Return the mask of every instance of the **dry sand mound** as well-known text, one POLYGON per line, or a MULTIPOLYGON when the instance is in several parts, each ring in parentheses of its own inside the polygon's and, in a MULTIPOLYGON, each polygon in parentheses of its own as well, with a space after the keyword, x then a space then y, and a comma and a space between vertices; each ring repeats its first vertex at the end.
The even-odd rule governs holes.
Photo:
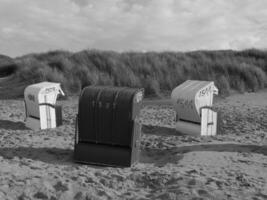
POLYGON ((194 137, 183 135, 179 135, 172 129, 175 113, 171 105, 167 104, 162 106, 155 104, 143 108, 140 121, 144 124, 142 140, 140 162, 131 168, 121 168, 103 167, 77 164, 73 162, 74 121, 77 110, 77 99, 75 98, 62 102, 64 110, 64 125, 55 129, 35 132, 26 128, 23 123, 24 117, 24 111, 23 100, 0 100, 0 199, 77 199, 225 199, 267 199, 267 92, 252 94, 236 95, 216 102, 216 109, 221 112, 222 122, 221 135, 210 137, 194 137))

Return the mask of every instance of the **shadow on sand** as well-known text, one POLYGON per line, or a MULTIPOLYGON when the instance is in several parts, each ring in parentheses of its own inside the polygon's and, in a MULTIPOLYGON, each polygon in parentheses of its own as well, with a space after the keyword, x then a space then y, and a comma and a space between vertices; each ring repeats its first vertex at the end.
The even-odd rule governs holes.
POLYGON ((2 147, 4 148, 0 148, 0 156, 1 156, 6 159, 13 159, 14 157, 25 158, 40 161, 47 163, 54 164, 63 164, 72 163, 73 161, 73 151, 70 149, 50 148, 41 148, 25 147, 9 148, 11 147, 6 148, 2 147))
POLYGON ((162 167, 168 163, 175 164, 179 163, 180 160, 183 159, 184 155, 183 154, 179 154, 174 151, 171 149, 155 149, 147 148, 141 150, 139 161, 141 163, 145 163, 154 164, 155 166, 162 167))
MULTIPOLYGON (((260 154, 267 155, 267 146, 250 145, 232 144, 206 144, 202 145, 197 145, 185 146, 168 149, 152 149, 148 148, 146 149, 142 149, 139 162, 142 163, 153 163, 157 166, 163 166, 169 163, 177 164, 184 156, 184 153, 200 151, 230 152, 251 153, 256 153, 260 154)), ((0 148, 0 156, 6 159, 11 159, 15 157, 24 158, 40 161, 47 163, 59 165, 74 165, 73 154, 73 149, 48 148, 38 148, 28 147, 6 148, 2 147, 4 148, 0 148)), ((91 165, 92 167, 101 168, 100 166, 91 165)))
MULTIPOLYGON (((43 148, 27 147, 18 147, 14 148, 10 147, 3 147, 1 148, 0 149, 0 156, 1 156, 5 159, 12 159, 16 157, 20 158, 25 158, 30 159, 35 161, 39 161, 50 164, 57 165, 67 165, 69 166, 86 165, 81 163, 76 163, 74 160, 74 151, 71 149, 51 148, 46 148, 48 147, 43 148)), ((93 168, 98 169, 104 168, 104 166, 102 165, 88 165, 93 168)))
POLYGON ((27 128, 24 123, 20 121, 16 122, 7 120, 0 120, 0 129, 13 130, 31 130, 27 128))
POLYGON ((178 147, 173 148, 169 149, 153 149, 147 148, 142 150, 141 153, 140 158, 140 162, 145 163, 153 163, 157 166, 162 166, 168 163, 172 163, 176 164, 183 158, 185 153, 192 152, 197 152, 197 151, 201 152, 205 151, 224 152, 229 152, 250 153, 256 153, 260 154, 267 155, 267 146, 250 145, 234 144, 230 144, 226 143, 228 144, 212 144, 194 145, 178 147))
POLYGON ((142 125, 142 133, 147 134, 157 135, 160 136, 180 136, 185 134, 179 133, 179 132, 175 130, 175 128, 168 127, 164 127, 148 125, 142 125))

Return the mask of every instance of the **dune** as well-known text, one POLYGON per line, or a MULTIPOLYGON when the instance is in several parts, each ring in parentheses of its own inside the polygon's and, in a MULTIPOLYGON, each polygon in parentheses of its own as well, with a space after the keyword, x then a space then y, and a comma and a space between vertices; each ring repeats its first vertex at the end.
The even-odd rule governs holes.
POLYGON ((147 101, 141 112, 140 120, 143 124, 141 150, 139 163, 130 168, 103 167, 99 166, 78 164, 73 162, 74 121, 77 110, 77 96, 59 102, 63 105, 63 125, 55 129, 36 131, 28 130, 24 124, 24 105, 22 99, 12 100, 0 100, 0 199, 76 199, 209 199, 267 199, 267 90, 256 93, 236 94, 216 101, 215 106, 221 115, 221 127, 219 135, 210 137, 195 137, 184 135, 180 135, 173 129, 175 113, 169 101, 147 101))
POLYGON ((145 95, 160 97, 170 93, 174 87, 189 79, 194 80, 206 80, 213 81, 218 88, 221 95, 229 95, 232 90, 243 92, 254 92, 267 87, 267 74, 266 62, 267 52, 262 50, 250 49, 239 51, 226 50, 214 51, 174 52, 122 52, 91 50, 88 49, 77 52, 62 51, 62 50, 28 54, 20 57, 10 58, 6 56, 0 55, 0 78, 12 75, 9 80, 13 81, 0 81, 0 98, 6 98, 22 97, 24 89, 27 85, 43 81, 56 82, 60 82, 67 95, 78 95, 84 86, 93 85, 125 86, 130 87, 141 87, 145 88, 145 95))
POLYGON ((17 68, 16 64, 15 63, 12 58, 8 57, 9 56, 0 55, 0 80, 10 76, 10 75, 14 74, 17 68))

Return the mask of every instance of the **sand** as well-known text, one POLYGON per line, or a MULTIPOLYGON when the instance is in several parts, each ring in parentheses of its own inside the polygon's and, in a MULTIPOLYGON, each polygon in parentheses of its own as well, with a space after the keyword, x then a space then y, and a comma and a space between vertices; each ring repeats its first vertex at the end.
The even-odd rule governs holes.
POLYGON ((161 101, 146 105, 142 110, 140 120, 144 124, 142 138, 140 159, 139 163, 130 168, 119 168, 77 164, 73 162, 74 122, 77 111, 77 98, 71 98, 60 102, 63 106, 63 114, 64 118, 63 125, 55 129, 36 131, 29 130, 24 125, 24 107, 23 100, 0 100, 0 199, 52 199, 76 199, 188 199, 197 200, 204 199, 245 199, 252 200, 267 199, 267 91, 256 93, 236 94, 224 99, 218 99, 214 105, 221 115, 221 122, 220 135, 209 137, 197 137, 180 135, 173 129, 175 113, 171 105, 166 101, 161 101))

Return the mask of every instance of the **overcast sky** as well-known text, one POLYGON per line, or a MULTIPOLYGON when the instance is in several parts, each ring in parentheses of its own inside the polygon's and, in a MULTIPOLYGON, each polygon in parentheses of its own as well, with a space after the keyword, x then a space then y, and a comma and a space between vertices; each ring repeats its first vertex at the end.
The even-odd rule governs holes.
POLYGON ((267 0, 0 0, 0 54, 5 54, 13 57, 29 53, 60 49, 75 51, 86 49, 100 49, 120 51, 127 51, 131 50, 138 51, 161 51, 168 50, 183 51, 203 49, 232 49, 267 48, 267 0))

